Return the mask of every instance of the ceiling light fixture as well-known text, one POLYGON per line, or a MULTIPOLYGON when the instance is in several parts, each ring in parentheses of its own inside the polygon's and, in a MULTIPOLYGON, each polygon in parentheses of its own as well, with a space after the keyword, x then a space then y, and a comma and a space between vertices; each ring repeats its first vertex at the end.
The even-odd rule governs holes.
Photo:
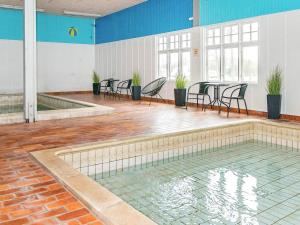
MULTIPOLYGON (((23 10, 23 7, 19 6, 10 5, 0 4, 0 8, 13 9, 19 10, 23 10)), ((42 12, 46 11, 43 9, 36 9, 36 11, 42 12)))
POLYGON ((81 16, 86 17, 95 17, 93 18, 101 17, 101 16, 100 14, 84 13, 81 12, 67 11, 65 9, 64 14, 69 15, 81 16))

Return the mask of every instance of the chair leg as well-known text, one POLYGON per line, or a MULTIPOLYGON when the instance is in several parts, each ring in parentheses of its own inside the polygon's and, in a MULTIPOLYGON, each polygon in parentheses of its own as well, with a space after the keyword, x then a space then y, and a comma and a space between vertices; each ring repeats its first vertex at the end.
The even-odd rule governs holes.
POLYGON ((211 105, 211 109, 213 109, 213 104, 212 106, 211 101, 212 103, 210 95, 208 95, 210 104, 211 105))
POLYGON ((238 111, 239 115, 240 113, 240 108, 239 99, 237 99, 238 111))
POLYGON ((188 107, 189 95, 187 95, 187 99, 185 105, 186 103, 186 111, 188 107))
POLYGON ((204 111, 205 99, 205 94, 202 99, 202 111, 204 111))
POLYGON ((152 101, 152 97, 151 95, 149 106, 151 105, 152 101))
POLYGON ((247 114, 248 116, 249 114, 246 101, 247 100, 243 99, 245 106, 247 114))
POLYGON ((229 117, 229 113, 231 109, 231 103, 232 101, 231 98, 228 106, 227 109, 227 119, 229 117))
POLYGON ((197 107, 198 109, 199 100, 197 95, 197 107))

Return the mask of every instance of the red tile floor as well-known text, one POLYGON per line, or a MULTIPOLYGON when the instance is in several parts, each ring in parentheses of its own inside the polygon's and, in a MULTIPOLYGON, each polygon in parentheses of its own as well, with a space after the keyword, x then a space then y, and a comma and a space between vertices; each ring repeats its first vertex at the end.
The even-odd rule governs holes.
POLYGON ((149 106, 147 102, 140 103, 110 98, 95 97, 90 94, 69 94, 64 97, 110 106, 116 109, 115 113, 109 115, 83 118, 78 118, 50 121, 43 121, 32 124, 21 124, 0 126, 0 225, 43 224, 68 224, 72 225, 83 224, 102 224, 84 205, 37 162, 31 157, 30 152, 46 149, 84 143, 129 137, 145 134, 155 134, 195 128, 216 124, 220 124, 235 120, 239 120, 246 117, 245 115, 231 114, 228 120, 225 113, 219 114, 213 111, 201 112, 201 109, 191 108, 187 111, 170 105, 155 103, 149 106))

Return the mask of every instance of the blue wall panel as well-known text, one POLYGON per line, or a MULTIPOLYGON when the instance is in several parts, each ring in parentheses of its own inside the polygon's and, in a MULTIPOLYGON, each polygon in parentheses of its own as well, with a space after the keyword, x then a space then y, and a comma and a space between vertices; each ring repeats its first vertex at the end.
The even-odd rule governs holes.
POLYGON ((98 19, 96 21, 96 44, 133 38, 167 32, 183 29, 191 28, 194 23, 188 19, 193 16, 193 0, 148 0, 148 1, 132 7, 98 19))
POLYGON ((241 19, 258 16, 275 13, 298 9, 300 9, 300 0, 200 0, 200 21, 201 25, 208 25, 220 23, 235 20, 241 19))
POLYGON ((23 40, 23 15, 22 11, 19 10, 3 9, 0 8, 0 39, 17 40, 23 40))
MULTIPOLYGON (((44 13, 37 13, 37 40, 41 42, 56 42, 67 43, 90 44, 94 44, 94 19, 67 16, 63 16, 55 15, 44 13), (74 27, 78 31, 76 36, 72 37, 69 33, 69 28, 74 27)), ((20 10, 2 9, 0 7, 0 39, 17 40, 23 40, 23 12, 20 10)))

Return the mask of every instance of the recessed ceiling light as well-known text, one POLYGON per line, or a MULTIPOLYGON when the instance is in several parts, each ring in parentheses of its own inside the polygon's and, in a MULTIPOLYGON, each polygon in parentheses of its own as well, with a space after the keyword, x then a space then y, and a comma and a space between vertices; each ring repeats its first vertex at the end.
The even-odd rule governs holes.
POLYGON ((79 16, 90 17, 95 17, 93 18, 101 17, 101 15, 99 14, 85 13, 80 12, 68 11, 67 12, 65 9, 64 14, 71 15, 79 16))
MULTIPOLYGON (((15 6, 11 5, 0 4, 0 8, 12 9, 23 10, 23 7, 19 6, 15 6)), ((36 11, 42 12, 46 11, 43 9, 36 9, 36 11)))

